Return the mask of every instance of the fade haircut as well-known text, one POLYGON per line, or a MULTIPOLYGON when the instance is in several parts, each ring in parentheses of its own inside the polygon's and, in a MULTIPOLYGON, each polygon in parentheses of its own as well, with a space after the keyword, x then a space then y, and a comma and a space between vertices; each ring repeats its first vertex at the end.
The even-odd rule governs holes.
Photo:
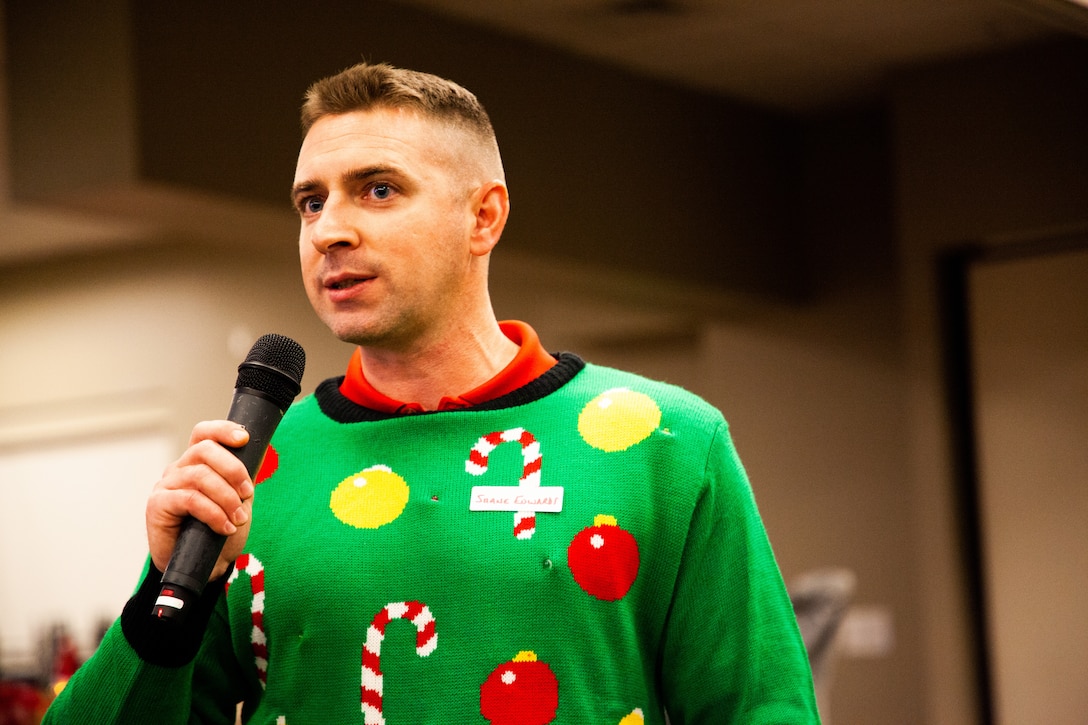
POLYGON ((377 64, 361 63, 312 84, 306 93, 301 112, 301 125, 304 136, 321 117, 382 108, 410 110, 450 124, 476 136, 487 145, 497 146, 494 132, 489 116, 474 94, 456 83, 431 74, 400 68, 384 63, 377 64))

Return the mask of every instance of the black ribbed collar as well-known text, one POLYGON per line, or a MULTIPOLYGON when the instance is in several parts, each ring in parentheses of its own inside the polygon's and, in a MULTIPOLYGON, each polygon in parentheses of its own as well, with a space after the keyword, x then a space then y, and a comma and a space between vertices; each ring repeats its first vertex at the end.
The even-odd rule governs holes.
MULTIPOLYGON (((574 353, 556 353, 557 362, 551 369, 529 383, 505 395, 475 406, 443 411, 429 411, 413 415, 431 415, 437 413, 456 413, 462 411, 479 411, 494 410, 522 405, 539 399, 557 390, 568 382, 585 367, 585 362, 574 353)), ((341 423, 353 423, 382 420, 401 417, 396 414, 379 411, 359 405, 346 397, 339 391, 343 376, 328 378, 318 385, 314 394, 321 411, 332 420, 341 423)))

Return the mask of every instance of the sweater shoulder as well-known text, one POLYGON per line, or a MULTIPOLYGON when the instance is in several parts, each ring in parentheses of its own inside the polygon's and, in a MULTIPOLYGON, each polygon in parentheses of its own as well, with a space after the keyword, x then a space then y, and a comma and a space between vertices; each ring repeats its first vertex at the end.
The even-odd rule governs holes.
POLYGON ((585 384, 606 390, 628 390, 648 396, 664 411, 668 410, 687 418, 713 427, 725 423, 723 415, 719 409, 699 395, 675 384, 646 377, 641 374, 591 363, 587 363, 580 377, 584 379, 585 384))

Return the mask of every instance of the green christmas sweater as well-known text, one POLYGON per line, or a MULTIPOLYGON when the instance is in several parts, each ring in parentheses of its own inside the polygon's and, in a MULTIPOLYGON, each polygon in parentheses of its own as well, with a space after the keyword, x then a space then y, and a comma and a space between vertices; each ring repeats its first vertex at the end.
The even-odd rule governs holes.
POLYGON ((239 700, 244 722, 274 725, 485 723, 492 725, 632 725, 672 723, 818 723, 808 662, 785 589, 725 421, 718 411, 689 392, 563 355, 553 370, 512 394, 475 408, 395 417, 360 407, 342 396, 334 378, 288 410, 257 479, 252 528, 245 551, 224 583, 209 584, 188 633, 158 631, 150 615, 158 574, 152 570, 120 619, 54 704, 46 723, 234 723, 239 700))

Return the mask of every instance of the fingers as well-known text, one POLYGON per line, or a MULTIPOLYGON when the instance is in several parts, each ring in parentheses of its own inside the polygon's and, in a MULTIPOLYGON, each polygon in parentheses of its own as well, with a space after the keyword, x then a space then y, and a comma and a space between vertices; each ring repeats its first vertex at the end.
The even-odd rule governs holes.
POLYGON ((253 494, 253 483, 243 463, 228 449, 213 440, 202 440, 190 446, 175 463, 165 470, 162 482, 166 488, 189 488, 196 489, 223 505, 235 499, 249 499, 253 494))
POLYGON ((238 447, 245 444, 249 437, 248 431, 240 424, 226 420, 203 421, 194 426, 188 445, 192 446, 202 441, 209 440, 214 441, 228 447, 238 447))
POLYGON ((254 487, 243 463, 225 446, 236 447, 248 442, 248 433, 238 424, 227 421, 209 421, 194 426, 189 448, 174 463, 167 467, 148 499, 146 512, 148 540, 153 561, 161 571, 165 568, 172 553, 181 524, 190 515, 220 534, 232 536, 248 524, 254 487))

